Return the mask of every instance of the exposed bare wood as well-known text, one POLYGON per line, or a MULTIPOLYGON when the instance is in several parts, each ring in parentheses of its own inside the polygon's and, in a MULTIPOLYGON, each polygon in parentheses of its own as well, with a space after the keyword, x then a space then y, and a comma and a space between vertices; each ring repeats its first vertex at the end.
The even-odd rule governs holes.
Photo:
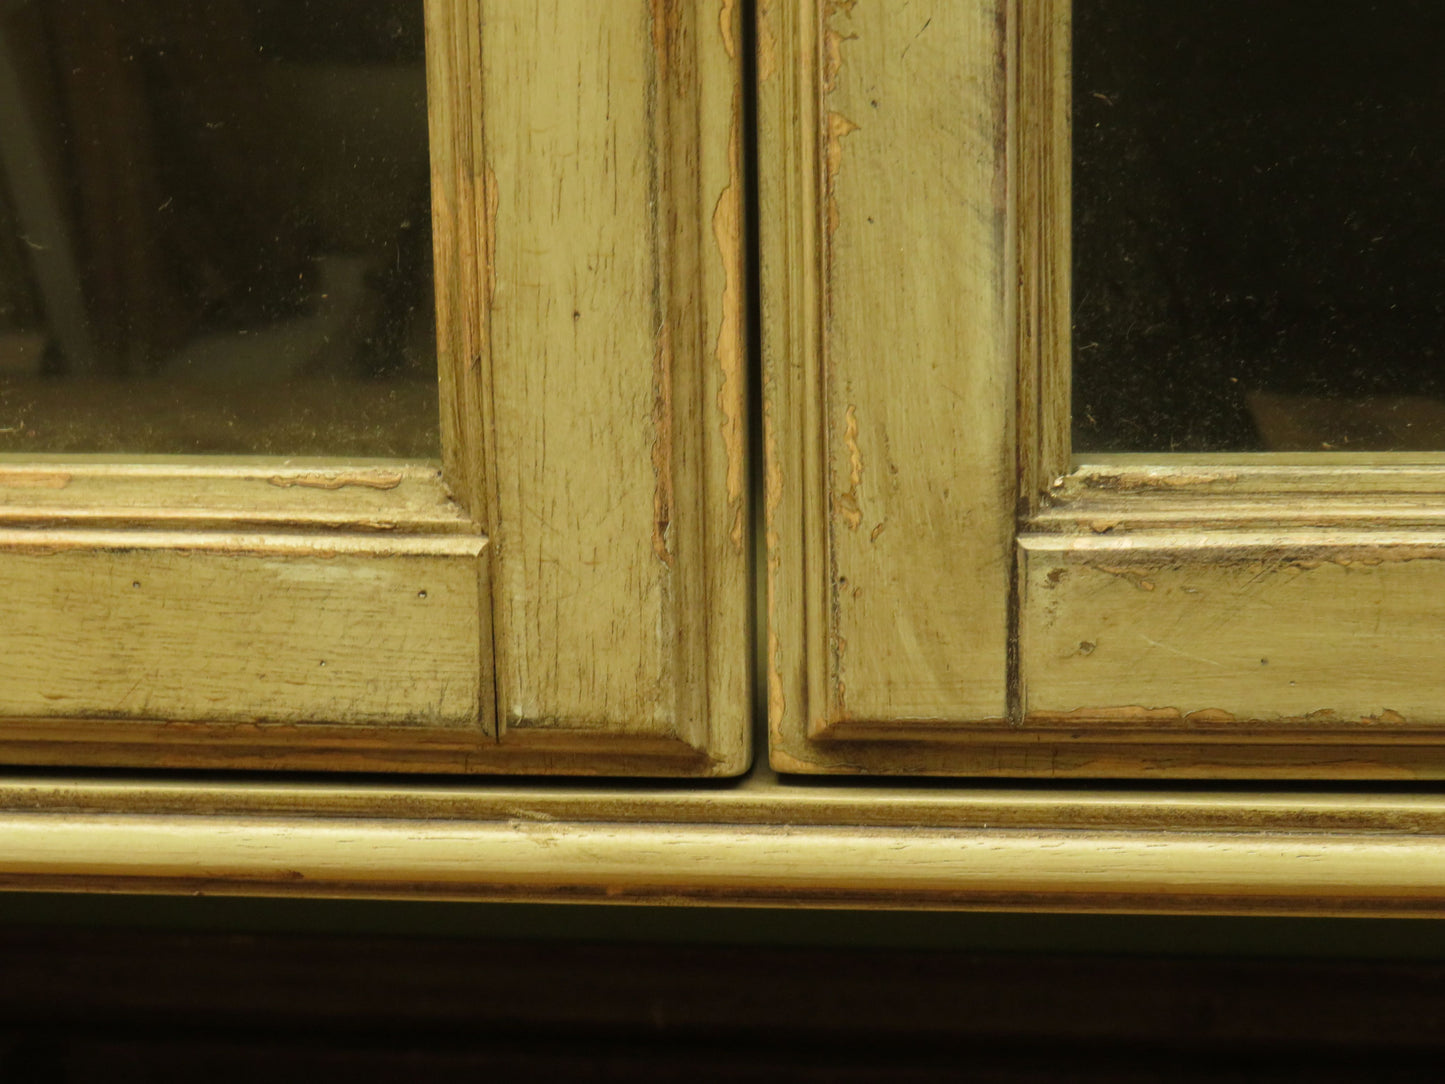
POLYGON ((1071 401, 1072 254, 1071 250, 1072 148, 1071 121, 1071 4, 1066 0, 1020 3, 1017 8, 1018 45, 1014 67, 1015 208, 1018 251, 1019 461, 1020 503, 1025 512, 1035 510, 1055 479, 1068 472, 1071 460, 1070 405, 1071 401))
POLYGON ((447 478, 463 507, 480 522, 487 522, 495 498, 489 489, 483 463, 494 462, 492 403, 488 364, 491 350, 489 296, 493 285, 495 202, 494 180, 486 172, 483 120, 485 103, 481 64, 481 0, 426 0, 428 103, 431 152, 431 185, 442 444, 447 478))

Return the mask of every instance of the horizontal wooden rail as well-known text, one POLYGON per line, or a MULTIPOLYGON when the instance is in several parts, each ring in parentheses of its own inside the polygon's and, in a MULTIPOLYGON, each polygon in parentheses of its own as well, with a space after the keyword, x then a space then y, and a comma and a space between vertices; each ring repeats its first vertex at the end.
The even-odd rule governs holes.
POLYGON ((1419 794, 1230 793, 807 786, 763 776, 738 785, 698 787, 363 785, 11 778, 0 782, 0 885, 10 889, 340 897, 1194 913, 1445 915, 1445 799, 1419 794))

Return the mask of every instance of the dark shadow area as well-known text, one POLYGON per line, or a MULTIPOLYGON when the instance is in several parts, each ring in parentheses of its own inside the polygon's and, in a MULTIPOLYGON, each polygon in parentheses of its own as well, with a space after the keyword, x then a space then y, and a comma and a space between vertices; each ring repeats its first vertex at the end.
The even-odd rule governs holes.
POLYGON ((27 453, 198 453, 414 457, 436 455, 439 447, 424 33, 420 0, 86 0, 15 0, 0 7, 0 451, 27 453))
POLYGON ((0 1078, 19 1081, 304 1080, 345 1072, 348 1079, 455 1080, 485 1072, 504 1080, 667 1080, 1330 1081, 1422 1079, 1445 1049, 1445 968, 1438 964, 993 954, 985 952, 833 949, 330 936, 157 933, 7 927, 0 934, 0 1078))
POLYGON ((1445 32, 1445 6, 1431 0, 1199 0, 1171 5, 1145 0, 1077 0, 1074 6, 1074 429, 1076 450, 1185 452, 1273 450, 1416 451, 1445 449, 1445 365, 1438 334, 1445 308, 1445 72, 1438 55, 1445 32))

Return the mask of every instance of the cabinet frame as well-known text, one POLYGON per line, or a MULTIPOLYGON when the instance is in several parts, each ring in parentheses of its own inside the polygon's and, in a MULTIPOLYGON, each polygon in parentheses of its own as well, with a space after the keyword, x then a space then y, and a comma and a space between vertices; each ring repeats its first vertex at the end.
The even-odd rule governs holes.
POLYGON ((1445 457, 1072 455, 1070 445, 1070 8, 1069 0, 994 0, 893 9, 820 0, 762 5, 761 116, 771 758, 778 771, 1086 778, 1435 778, 1445 771, 1445 642, 1436 633, 1444 541, 1445 457), (929 288, 947 291, 971 317, 964 337, 930 306, 929 288), (894 541, 884 513, 910 509, 913 538, 894 541), (930 433, 928 446, 892 456, 910 427, 930 433), (876 658, 861 690, 842 658, 876 658), (849 388, 861 381, 875 394, 856 409, 849 388), (885 244, 867 233, 891 213, 885 244), (888 273, 891 243, 906 270, 888 273), (959 645, 930 656, 917 643, 959 645), (1002 164, 991 174, 975 166, 991 155, 1002 164), (879 524, 860 541, 858 520, 879 524), (888 417, 868 430, 864 411, 888 417))
MULTIPOLYGON (((759 766, 744 780, 630 783, 310 778, 239 779, 12 772, 0 776, 0 890, 124 892, 339 898, 514 900, 607 903, 1291 915, 1445 915, 1445 802, 1434 794, 1353 789, 1121 789, 1065 783, 1046 789, 931 780, 901 784, 855 779, 805 787, 759 766)), ((790 550, 801 499, 788 463, 768 460, 768 560, 777 609, 785 608, 797 549, 790 550)), ((274 502, 334 492, 359 503, 379 526, 389 521, 378 502, 408 500, 410 522, 443 535, 458 513, 406 488, 271 486, 262 491, 274 502)), ((759 0, 758 61, 764 107, 791 79, 792 19, 813 7, 802 0, 759 0)), ((767 408, 769 450, 793 447, 784 424, 801 405, 788 391, 809 356, 797 349, 770 363, 767 408)), ((242 512, 204 511, 208 529, 272 521, 249 501, 242 512)), ((898 744, 855 743, 856 765, 896 763, 898 744)), ((770 648, 775 690, 790 696, 799 671, 776 669, 782 645, 770 648)), ((786 315, 801 344, 817 331, 800 308, 773 308, 786 315)), ((1137 502, 1128 507, 1141 524, 1169 510, 1137 502)), ((936 742, 916 746, 918 760, 956 755, 936 742)), ((764 237, 799 244, 798 232, 773 230, 764 237)), ((1069 512, 1061 499, 1035 518, 1069 512)), ((766 221, 797 224, 785 209, 766 221)), ((1021 495, 1010 472, 1009 506, 1021 495)), ((1339 504, 1341 517, 1370 514, 1339 504)))
POLYGON ((1015 727, 1096 754, 1079 768, 1081 774, 1224 778, 1439 778, 1445 771, 1445 646, 1437 632, 1444 614, 1434 582, 1445 568, 1445 455, 1315 453, 1070 455, 1070 390, 1069 1, 1023 5, 1021 75, 1020 358, 1021 511, 1017 552, 1015 727))
POLYGON ((689 0, 596 4, 592 19, 556 1, 527 10, 499 0, 425 0, 443 462, 221 458, 7 457, 0 469, 0 758, 11 764, 703 776, 738 774, 749 762, 742 205, 740 10, 689 0), (551 67, 571 56, 578 67, 573 83, 551 67))

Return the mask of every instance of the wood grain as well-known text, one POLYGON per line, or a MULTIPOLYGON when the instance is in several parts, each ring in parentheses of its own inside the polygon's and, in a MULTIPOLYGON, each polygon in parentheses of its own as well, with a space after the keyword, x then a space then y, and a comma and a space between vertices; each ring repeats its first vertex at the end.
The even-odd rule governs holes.
POLYGON ((481 520, 493 542, 494 654, 503 742, 521 746, 585 732, 679 741, 698 750, 707 771, 739 771, 746 761, 746 599, 741 211, 739 22, 734 5, 690 2, 483 3, 475 88, 483 115, 481 158, 471 196, 483 265, 477 335, 486 468, 481 520))
POLYGON ((483 726, 479 557, 485 541, 475 537, 332 538, 272 533, 260 536, 199 532, 44 530, 0 530, 0 637, 0 718, 159 719, 183 722, 347 722, 358 726, 412 723, 477 730, 483 726))
POLYGON ((0 461, 0 584, 9 592, 0 624, 0 753, 12 762, 640 774, 734 775, 748 765, 747 557, 740 11, 732 2, 427 2, 426 18, 443 462, 138 459, 129 463, 94 456, 0 461))
POLYGON ((1017 8, 1018 39, 1013 88, 1015 175, 1015 232, 1017 240, 1018 426, 1019 501, 1025 512, 1036 511, 1056 479, 1071 470, 1072 338, 1072 125, 1071 4, 1066 0, 1047 0, 1041 3, 1022 3, 1017 8))
MULTIPOLYGON (((1333 531, 1325 532, 1130 533, 1104 537, 1026 537, 1022 540, 1023 584, 1020 651, 1024 666, 1024 724, 1071 728, 1088 734, 1127 731, 1162 740, 1181 734, 1236 744, 1291 740, 1304 744, 1401 741, 1439 744, 1445 715, 1445 649, 1435 631, 1442 618, 1445 540, 1436 532, 1333 531)), ((1439 754, 1421 756, 1420 772, 1434 775, 1439 754)))
POLYGON ((771 716, 774 764, 791 770, 823 770, 858 762, 855 750, 829 744, 862 727, 879 732, 921 721, 968 724, 1006 716, 1010 544, 1017 483, 1013 446, 1015 400, 1009 113, 1014 4, 1001 2, 933 3, 900 8, 827 2, 764 7, 759 37, 773 51, 758 63, 775 71, 761 86, 765 408, 769 521, 771 716))

